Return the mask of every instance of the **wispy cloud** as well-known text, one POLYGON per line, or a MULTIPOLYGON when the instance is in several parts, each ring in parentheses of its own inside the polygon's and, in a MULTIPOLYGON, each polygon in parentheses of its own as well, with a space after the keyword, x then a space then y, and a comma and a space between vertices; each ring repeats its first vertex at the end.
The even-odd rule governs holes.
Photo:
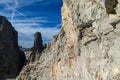
POLYGON ((14 3, 14 0, 1 0, 0 3, 1 4, 7 3, 11 4, 14 3))
POLYGON ((33 44, 33 40, 34 36, 33 36, 35 32, 41 32, 44 43, 51 41, 53 37, 53 35, 56 35, 59 31, 60 29, 57 27, 48 27, 50 28, 42 27, 36 27, 32 26, 35 24, 31 25, 24 25, 24 23, 22 27, 21 25, 14 28, 19 32, 19 35, 24 35, 24 38, 27 38, 27 42, 25 39, 24 41, 21 39, 19 39, 19 43, 22 45, 23 43, 25 48, 27 46, 29 45, 29 47, 32 47, 33 44), (32 41, 30 40, 31 38, 32 40, 32 41))
POLYGON ((54 0, 56 1, 52 0, 48 1, 49 0, 1 0, 0 3, 1 4, 6 4, 4 3, 11 5, 11 6, 15 6, 17 2, 17 5, 20 5, 16 7, 18 7, 18 8, 26 6, 28 6, 34 3, 41 2, 41 5, 45 5, 54 3, 60 0, 54 0))
POLYGON ((31 14, 34 15, 31 11, 27 13, 29 13, 30 14, 25 14, 25 11, 24 13, 19 10, 20 8, 31 5, 38 2, 42 3, 39 5, 46 5, 54 3, 60 0, 49 0, 51 1, 47 0, 1 0, 0 3, 0 7, 2 4, 3 8, 1 10, 0 15, 6 16, 18 32, 19 34, 19 43, 22 44, 29 44, 33 43, 33 37, 34 33, 38 31, 42 33, 43 39, 45 41, 50 41, 52 40, 52 36, 58 33, 60 29, 61 24, 59 23, 60 21, 59 22, 52 19, 53 20, 49 20, 48 17, 41 16, 37 17, 38 16, 30 17, 31 14), (54 26, 48 25, 49 24, 51 23, 54 23, 58 25, 54 26), (48 26, 47 27, 44 25, 42 24, 47 24, 48 26))
POLYGON ((59 28, 63 25, 60 23, 61 24, 57 24, 56 27, 59 28))
POLYGON ((25 23, 29 22, 33 22, 38 23, 36 22, 41 23, 50 23, 59 22, 57 21, 52 21, 40 19, 35 19, 37 20, 33 19, 35 20, 30 19, 32 20, 24 19, 20 20, 22 19, 17 19, 13 21, 14 23, 18 22, 19 23, 23 22, 23 23, 27 22, 25 23))
POLYGON ((59 1, 61 0, 52 0, 48 1, 44 0, 44 3, 42 4, 47 5, 58 2, 59 1))
POLYGON ((18 32, 23 34, 27 36, 28 35, 33 35, 36 31, 37 33, 37 31, 42 33, 43 37, 48 40, 51 40, 52 36, 58 33, 60 29, 56 27, 46 27, 48 28, 44 27, 35 27, 35 24, 29 24, 31 25, 27 24, 29 25, 23 24, 21 25, 19 25, 16 27, 15 28, 18 32))
POLYGON ((16 7, 17 9, 19 2, 18 4, 18 0, 15 0, 15 5, 12 12, 11 19, 12 25, 13 23, 16 10, 16 7))

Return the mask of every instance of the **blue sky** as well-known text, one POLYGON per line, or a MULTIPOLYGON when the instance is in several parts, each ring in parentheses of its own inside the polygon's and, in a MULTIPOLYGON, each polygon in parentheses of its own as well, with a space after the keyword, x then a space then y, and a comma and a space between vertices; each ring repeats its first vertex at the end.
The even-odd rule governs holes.
POLYGON ((61 27, 61 14, 62 0, 1 0, 0 3, 0 15, 6 16, 9 21, 11 22, 14 27, 18 32, 18 36, 19 45, 22 45, 24 47, 33 47, 34 33, 38 31, 42 33, 43 41, 45 43, 52 41, 52 36, 58 33, 61 27))

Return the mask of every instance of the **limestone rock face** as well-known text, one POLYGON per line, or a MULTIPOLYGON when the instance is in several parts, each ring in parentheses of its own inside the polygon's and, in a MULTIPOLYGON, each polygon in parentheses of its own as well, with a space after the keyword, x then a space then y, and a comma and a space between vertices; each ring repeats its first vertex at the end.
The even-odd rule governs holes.
POLYGON ((40 59, 35 62, 24 67, 24 68, 21 73, 18 77, 17 80, 120 80, 120 0, 65 0, 63 1, 62 14, 62 28, 61 33, 60 31, 58 35, 56 35, 54 40, 52 43, 48 44, 46 48, 43 52, 40 58, 40 59))
POLYGON ((17 38, 17 32, 12 26, 6 18, 2 16, 0 16, 0 80, 8 78, 14 78, 18 75, 22 68, 26 63, 26 59, 24 53, 19 49, 17 40, 18 36, 17 38))
POLYGON ((38 57, 39 59, 39 57, 41 54, 43 50, 43 46, 42 37, 40 32, 36 32, 34 35, 34 45, 32 49, 32 53, 31 53, 29 58, 28 59, 28 64, 30 62, 34 62, 38 57))

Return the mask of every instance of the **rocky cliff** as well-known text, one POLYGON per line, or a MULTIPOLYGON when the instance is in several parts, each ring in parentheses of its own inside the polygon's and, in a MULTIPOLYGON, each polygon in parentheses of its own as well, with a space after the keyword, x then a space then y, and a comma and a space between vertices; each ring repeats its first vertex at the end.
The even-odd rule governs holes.
POLYGON ((0 80, 3 80, 9 78, 14 78, 18 75, 22 68, 26 63, 26 59, 24 53, 19 49, 17 40, 18 36, 17 38, 17 32, 12 26, 6 18, 2 16, 0 16, 0 80))
POLYGON ((24 67, 24 68, 18 77, 17 80, 120 80, 120 0, 65 0, 63 1, 62 14, 62 30, 55 36, 53 41, 52 43, 47 45, 47 47, 43 52, 40 58, 40 59, 35 62, 24 67))

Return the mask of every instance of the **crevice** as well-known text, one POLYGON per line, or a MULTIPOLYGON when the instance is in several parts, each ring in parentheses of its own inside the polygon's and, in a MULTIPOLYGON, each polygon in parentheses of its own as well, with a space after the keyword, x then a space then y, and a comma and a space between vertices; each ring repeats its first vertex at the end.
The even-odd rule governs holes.
POLYGON ((103 35, 107 35, 114 31, 115 30, 112 30, 108 32, 103 35))
POLYGON ((85 29, 86 28, 88 28, 92 26, 92 23, 95 22, 91 20, 86 23, 81 24, 76 28, 80 28, 81 31, 85 29))
POLYGON ((91 20, 86 23, 82 23, 81 25, 77 26, 78 27, 74 30, 79 30, 76 32, 80 32, 78 33, 79 35, 78 34, 79 39, 77 40, 81 40, 83 37, 84 31, 89 28, 92 27, 92 23, 95 21, 91 20))
POLYGON ((89 43, 97 40, 99 38, 96 37, 90 40, 83 44, 85 45, 85 46, 89 43))
POLYGON ((120 19, 119 21, 111 23, 111 25, 112 25, 114 29, 116 29, 116 25, 120 22, 120 19))
POLYGON ((116 28, 116 26, 120 21, 119 19, 119 21, 111 23, 109 23, 113 26, 113 30, 110 31, 104 34, 105 35, 107 35, 111 33, 112 31, 113 33, 116 28))

